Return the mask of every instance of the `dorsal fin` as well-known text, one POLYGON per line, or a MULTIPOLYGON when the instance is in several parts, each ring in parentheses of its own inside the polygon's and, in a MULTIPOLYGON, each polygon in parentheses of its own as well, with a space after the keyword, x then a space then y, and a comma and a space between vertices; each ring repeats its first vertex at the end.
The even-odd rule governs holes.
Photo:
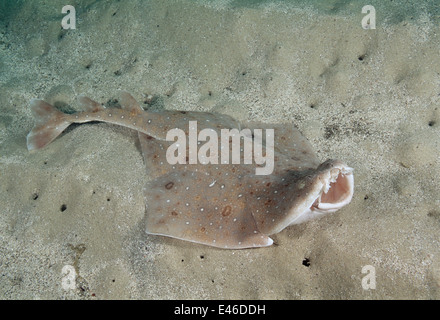
POLYGON ((139 113, 143 111, 142 107, 139 104, 134 97, 127 92, 121 90, 119 94, 120 98, 120 103, 122 108, 131 112, 132 113, 139 113))
POLYGON ((100 111, 105 109, 102 105, 95 101, 85 96, 81 95, 77 98, 78 103, 86 110, 84 111, 95 112, 100 111))

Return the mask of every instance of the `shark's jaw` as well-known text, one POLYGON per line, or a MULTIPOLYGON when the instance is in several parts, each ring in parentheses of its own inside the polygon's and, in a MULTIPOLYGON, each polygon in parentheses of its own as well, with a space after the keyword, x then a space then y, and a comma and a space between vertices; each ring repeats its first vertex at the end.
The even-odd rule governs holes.
POLYGON ((323 169, 315 178, 315 186, 304 201, 303 210, 296 214, 295 218, 290 221, 289 225, 298 224, 336 211, 348 204, 351 200, 354 192, 354 184, 353 169, 338 161, 328 160, 318 167, 323 169))

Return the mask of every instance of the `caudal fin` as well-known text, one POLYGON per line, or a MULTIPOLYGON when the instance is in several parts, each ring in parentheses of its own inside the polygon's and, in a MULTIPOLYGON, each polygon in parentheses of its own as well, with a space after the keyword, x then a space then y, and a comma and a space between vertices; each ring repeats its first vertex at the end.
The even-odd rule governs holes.
POLYGON ((33 128, 27 136, 27 147, 29 151, 43 148, 45 146, 51 142, 67 128, 72 123, 68 119, 67 115, 56 109, 48 103, 42 100, 33 99, 30 103, 33 115, 35 119, 35 124, 33 128))

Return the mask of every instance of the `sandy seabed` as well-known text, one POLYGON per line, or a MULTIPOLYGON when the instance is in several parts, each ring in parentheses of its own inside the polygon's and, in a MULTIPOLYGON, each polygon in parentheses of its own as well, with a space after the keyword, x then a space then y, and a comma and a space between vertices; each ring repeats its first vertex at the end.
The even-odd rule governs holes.
POLYGON ((341 1, 326 1, 323 7, 289 5, 285 2, 257 1, 76 1, 76 30, 62 30, 61 25, 63 1, 0 1, 0 299, 422 299, 440 299, 440 56, 439 16, 422 10, 416 14, 398 15, 382 6, 377 7, 376 29, 363 30, 361 4, 341 1), (288 228, 273 237, 277 246, 248 250, 222 250, 145 233, 142 187, 148 179, 134 131, 102 123, 92 123, 70 128, 49 146, 39 152, 29 153, 26 148, 26 135, 34 124, 28 102, 33 98, 41 98, 64 110, 77 110, 76 95, 83 94, 109 106, 120 89, 130 92, 147 108, 210 111, 228 114, 242 120, 295 124, 311 142, 321 160, 337 157, 355 169, 355 194, 351 204, 336 213, 319 220, 288 228), (362 285, 364 266, 375 268, 376 288, 367 290, 362 285))

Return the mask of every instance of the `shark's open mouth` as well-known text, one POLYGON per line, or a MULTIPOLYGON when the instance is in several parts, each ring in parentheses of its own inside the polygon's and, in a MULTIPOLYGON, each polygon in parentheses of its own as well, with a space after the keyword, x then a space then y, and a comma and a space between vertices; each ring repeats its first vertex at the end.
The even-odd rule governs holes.
POLYGON ((337 160, 328 160, 316 168, 318 172, 311 181, 308 196, 303 199, 302 204, 296 207, 296 213, 288 225, 303 223, 310 220, 336 211, 349 203, 352 198, 354 190, 354 186, 353 169, 349 167, 337 160))
POLYGON ((311 208, 313 210, 319 210, 323 212, 333 212, 339 209, 344 206, 350 202, 352 198, 354 185, 354 181, 352 172, 351 168, 344 167, 331 174, 330 178, 324 186, 321 194, 315 201, 311 208))

